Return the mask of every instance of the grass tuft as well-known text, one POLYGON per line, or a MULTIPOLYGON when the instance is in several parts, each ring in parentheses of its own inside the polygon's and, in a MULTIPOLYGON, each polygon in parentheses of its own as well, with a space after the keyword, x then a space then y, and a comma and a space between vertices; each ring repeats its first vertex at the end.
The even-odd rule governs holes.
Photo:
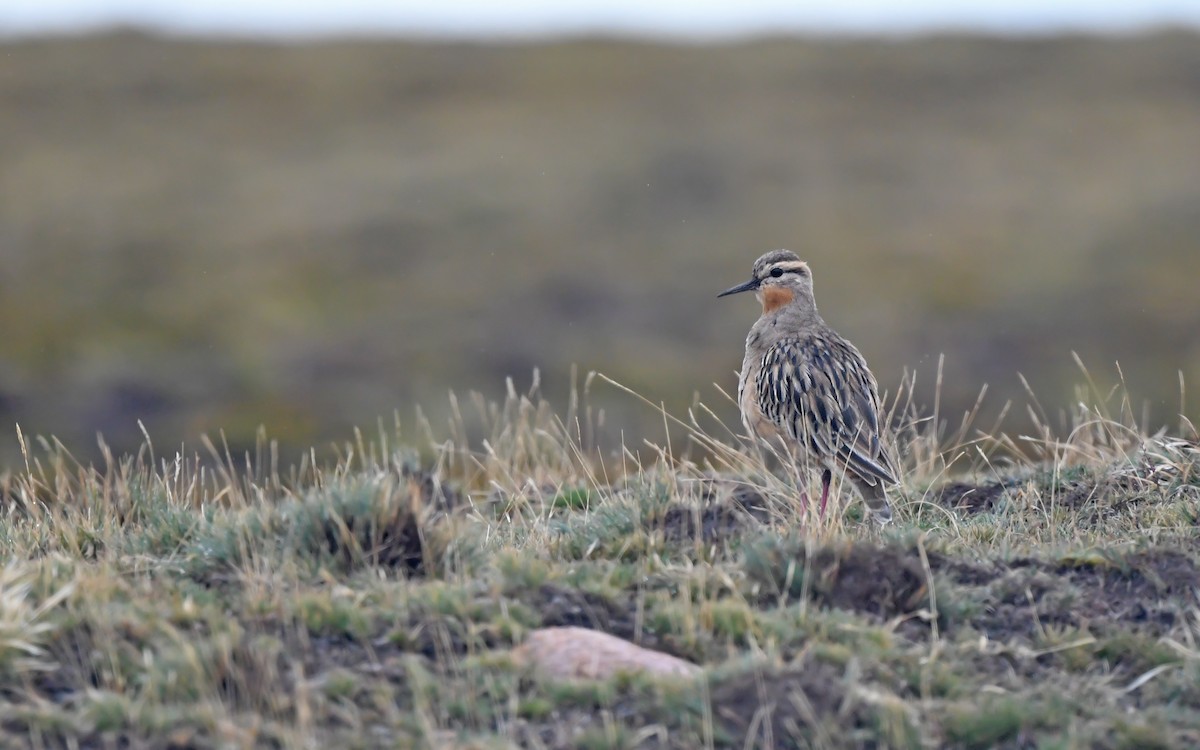
POLYGON ((859 500, 842 484, 822 519, 806 501, 814 481, 760 455, 698 403, 686 417, 662 416, 688 437, 601 453, 540 397, 512 389, 503 404, 464 399, 446 438, 424 424, 418 438, 357 436, 331 465, 304 464, 289 472, 213 450, 211 460, 143 454, 83 467, 57 442, 28 440, 28 470, 2 479, 9 505, 0 517, 0 539, 9 561, 0 572, 0 745, 34 738, 43 746, 175 746, 796 747, 1191 746, 1197 738, 1200 623, 1196 449, 1191 439, 1148 432, 1117 409, 1079 408, 1062 431, 1042 421, 1036 433, 1015 437, 920 417, 902 390, 888 405, 905 471, 893 525, 882 530, 863 518, 859 500), (588 627, 697 663, 705 670, 700 680, 673 684, 634 674, 599 682, 553 682, 528 669, 509 653, 534 628, 588 627))

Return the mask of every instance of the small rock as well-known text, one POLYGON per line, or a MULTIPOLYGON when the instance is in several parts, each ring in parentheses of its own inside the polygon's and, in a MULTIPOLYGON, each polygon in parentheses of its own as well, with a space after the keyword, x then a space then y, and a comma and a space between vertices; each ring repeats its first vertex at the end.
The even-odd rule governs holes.
POLYGON ((522 645, 513 650, 513 657, 517 664, 531 666, 543 676, 561 680, 605 680, 621 672, 647 672, 658 676, 679 677, 693 677, 700 674, 702 668, 692 663, 667 654, 643 648, 612 635, 582 627, 553 627, 532 631, 522 645))

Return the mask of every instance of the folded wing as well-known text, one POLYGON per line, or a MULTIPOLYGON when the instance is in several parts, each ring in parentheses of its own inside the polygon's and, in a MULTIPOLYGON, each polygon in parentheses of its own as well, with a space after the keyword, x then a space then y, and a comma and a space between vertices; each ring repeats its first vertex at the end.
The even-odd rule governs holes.
POLYGON ((756 383, 761 412, 777 427, 797 441, 813 458, 843 466, 870 485, 896 483, 898 473, 881 440, 879 426, 880 411, 877 385, 862 356, 851 344, 835 336, 813 336, 779 342, 767 351, 756 383))

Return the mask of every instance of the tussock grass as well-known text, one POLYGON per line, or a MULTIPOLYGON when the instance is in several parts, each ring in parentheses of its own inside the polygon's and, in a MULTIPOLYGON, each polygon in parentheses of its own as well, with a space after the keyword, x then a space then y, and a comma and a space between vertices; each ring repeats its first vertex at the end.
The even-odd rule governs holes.
POLYGON ((238 457, 211 442, 198 455, 164 454, 148 438, 140 453, 84 466, 59 442, 20 435, 25 469, 1 477, 0 543, 8 562, 0 571, 0 738, 6 746, 257 747, 803 747, 1188 746, 1200 741, 1199 450, 1194 430, 1150 431, 1122 394, 1083 389, 1077 405, 1052 419, 1030 394, 1035 431, 1013 435, 974 424, 978 408, 955 420, 915 408, 911 374, 887 401, 905 474, 892 526, 877 529, 841 485, 827 517, 818 518, 804 498, 816 480, 759 453, 701 402, 676 416, 603 376, 592 374, 559 413, 532 388, 493 405, 476 396, 452 402, 450 422, 440 430, 419 414, 409 434, 397 423, 339 446, 336 461, 281 468, 265 436, 256 454, 238 457), (515 666, 507 651, 534 627, 591 627, 703 664, 705 679, 684 685, 630 675, 598 684, 556 684, 515 666), (599 387, 613 388, 661 415, 662 437, 609 442, 586 396, 599 387))

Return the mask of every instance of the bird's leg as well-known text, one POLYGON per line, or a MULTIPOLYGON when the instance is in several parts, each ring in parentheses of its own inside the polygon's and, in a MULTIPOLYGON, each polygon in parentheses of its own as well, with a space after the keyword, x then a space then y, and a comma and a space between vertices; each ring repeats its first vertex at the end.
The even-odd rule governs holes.
POLYGON ((832 476, 832 472, 829 468, 825 468, 822 474, 822 492, 819 507, 819 517, 823 519, 827 503, 832 476))

